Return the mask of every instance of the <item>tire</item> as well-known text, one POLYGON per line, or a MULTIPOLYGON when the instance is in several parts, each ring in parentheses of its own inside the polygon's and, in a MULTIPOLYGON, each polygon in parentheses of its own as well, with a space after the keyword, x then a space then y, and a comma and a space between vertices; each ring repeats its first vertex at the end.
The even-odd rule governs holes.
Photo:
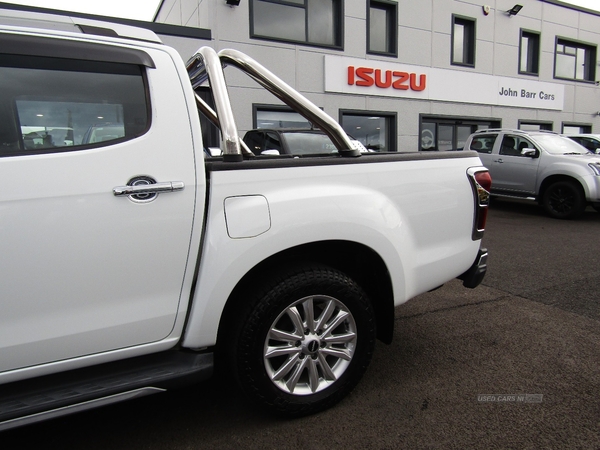
POLYGON ((554 218, 563 219, 573 219, 578 217, 582 214, 586 207, 586 203, 582 189, 576 182, 570 181, 560 181, 554 183, 547 188, 543 195, 542 204, 547 213, 554 218))
POLYGON ((372 355, 376 336, 374 313, 367 296, 354 281, 341 272, 324 266, 300 266, 285 272, 259 288, 247 304, 247 313, 239 320, 230 351, 232 372, 245 394, 272 412, 289 417, 296 417, 314 413, 326 409, 340 400, 354 388, 364 374, 372 355))

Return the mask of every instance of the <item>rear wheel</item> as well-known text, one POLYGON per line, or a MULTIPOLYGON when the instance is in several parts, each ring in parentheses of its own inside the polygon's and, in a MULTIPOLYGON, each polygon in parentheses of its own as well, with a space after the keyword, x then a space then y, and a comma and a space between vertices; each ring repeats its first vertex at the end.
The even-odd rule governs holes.
POLYGON ((248 315, 239 321, 236 337, 232 343, 232 368, 243 390, 251 397, 272 411, 289 416, 298 416, 314 413, 333 405, 351 391, 361 378, 371 358, 375 341, 375 320, 371 305, 362 289, 342 272, 323 266, 306 266, 292 269, 264 285, 248 303, 248 315))
POLYGON ((547 213, 554 218, 563 219, 572 219, 581 215, 585 209, 586 205, 584 194, 581 188, 576 182, 570 181, 560 181, 554 183, 547 188, 543 196, 542 204, 547 213))

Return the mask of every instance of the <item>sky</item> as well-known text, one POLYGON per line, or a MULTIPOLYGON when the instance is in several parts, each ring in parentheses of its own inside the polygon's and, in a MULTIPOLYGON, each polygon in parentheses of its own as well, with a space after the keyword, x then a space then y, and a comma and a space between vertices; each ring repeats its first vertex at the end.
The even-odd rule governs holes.
MULTIPOLYGON (((78 12, 148 21, 152 21, 161 0, 55 0, 1 0, 7 3, 11 3, 32 6, 42 7, 61 10, 78 12)), ((600 0, 562 0, 562 1, 600 12, 600 0)))

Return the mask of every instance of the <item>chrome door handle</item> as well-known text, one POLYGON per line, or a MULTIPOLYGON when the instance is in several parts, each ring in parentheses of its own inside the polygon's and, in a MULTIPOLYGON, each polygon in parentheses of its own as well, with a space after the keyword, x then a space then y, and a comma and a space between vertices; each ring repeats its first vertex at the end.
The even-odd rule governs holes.
POLYGON ((112 189, 115 196, 143 195, 144 194, 156 194, 164 192, 170 192, 182 190, 184 189, 184 183, 180 181, 174 181, 170 182, 162 182, 151 184, 142 184, 130 186, 119 186, 112 189))
POLYGON ((503 162, 502 158, 500 158, 496 160, 493 160, 493 162, 502 163, 503 163, 503 162))

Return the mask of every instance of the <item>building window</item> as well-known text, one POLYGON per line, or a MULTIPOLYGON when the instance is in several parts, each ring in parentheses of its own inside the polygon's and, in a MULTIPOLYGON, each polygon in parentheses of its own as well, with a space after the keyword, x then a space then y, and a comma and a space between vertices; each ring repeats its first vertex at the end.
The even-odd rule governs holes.
POLYGON ((539 74, 540 34, 539 33, 521 30, 520 46, 519 73, 526 74, 535 75, 539 74))
POLYGON ((492 119, 481 120, 466 118, 442 117, 431 117, 423 116, 420 121, 420 151, 443 151, 462 150, 468 137, 477 130, 492 128, 500 128, 500 121, 492 119))
POLYGON ((475 20, 453 15, 452 18, 453 23, 452 30, 452 39, 451 58, 452 64, 457 65, 469 66, 474 67, 475 65, 475 20))
POLYGON ((553 122, 527 121, 523 121, 519 120, 518 129, 526 131, 553 131, 553 122))
POLYGON ((573 80, 595 82, 596 50, 596 46, 570 41, 563 39, 557 38, 556 44, 554 77, 573 80))
POLYGON ((562 123, 562 134, 589 134, 592 130, 592 125, 587 124, 562 123))
POLYGON ((340 122, 345 132, 353 138, 359 141, 369 150, 380 152, 396 151, 396 113, 391 113, 356 111, 340 111, 340 122))
POLYGON ((311 123, 301 115, 289 107, 285 106, 269 105, 255 105, 253 107, 253 129, 295 128, 311 128, 311 123))
POLYGON ((367 4, 368 9, 367 14, 368 19, 367 24, 367 45, 368 53, 393 56, 397 56, 397 3, 394 2, 370 0, 367 4))
POLYGON ((256 38, 305 44, 324 47, 343 48, 343 31, 343 4, 342 0, 251 0, 250 25, 251 38, 256 38))

